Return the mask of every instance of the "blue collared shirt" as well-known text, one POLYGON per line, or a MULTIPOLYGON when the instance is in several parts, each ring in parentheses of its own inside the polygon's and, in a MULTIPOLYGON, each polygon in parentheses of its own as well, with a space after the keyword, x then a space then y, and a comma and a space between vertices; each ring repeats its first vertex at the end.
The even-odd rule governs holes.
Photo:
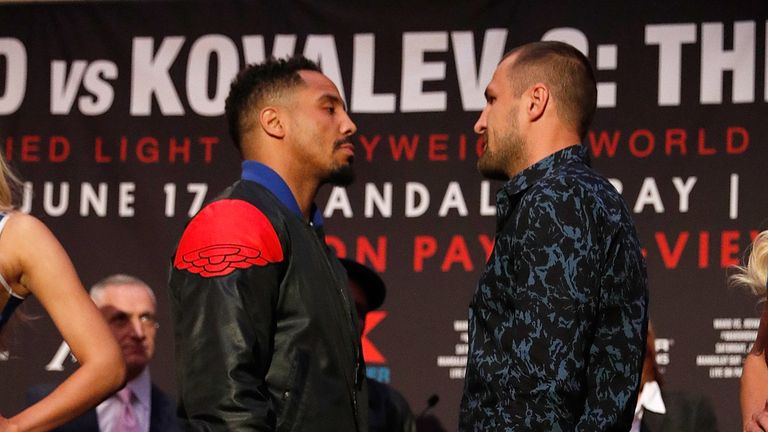
MULTIPOLYGON (((286 182, 281 178, 279 174, 269 167, 259 162, 251 160, 245 160, 242 164, 242 172, 241 179, 251 181, 259 184, 266 188, 276 196, 280 202, 300 218, 304 219, 304 216, 292 192, 286 182)), ((310 220, 312 225, 320 228, 323 224, 322 216, 318 208, 313 203, 310 220)))
POLYGON ((589 168, 588 149, 580 144, 555 153, 522 171, 503 186, 497 196, 497 229, 494 249, 479 283, 469 313, 470 347, 460 419, 460 431, 577 431, 630 430, 645 348, 645 330, 647 315, 647 295, 645 266, 629 211, 620 195, 607 181, 589 168))

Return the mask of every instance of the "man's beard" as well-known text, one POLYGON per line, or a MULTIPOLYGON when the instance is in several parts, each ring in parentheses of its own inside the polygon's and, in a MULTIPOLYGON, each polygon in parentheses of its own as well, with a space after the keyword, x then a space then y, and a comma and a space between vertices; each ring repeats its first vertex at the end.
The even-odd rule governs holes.
POLYGON ((486 141, 486 147, 485 151, 478 160, 477 167, 481 174, 487 178, 494 180, 507 180, 519 171, 523 158, 523 154, 524 142, 522 138, 513 128, 510 132, 502 136, 498 136, 494 133, 494 145, 495 149, 492 152, 488 142, 490 131, 486 131, 484 138, 486 141))
POLYGON ((326 179, 325 183, 329 183, 336 186, 347 186, 354 182, 355 176, 351 161, 346 165, 336 168, 330 172, 326 179))
MULTIPOLYGON (((351 158, 347 164, 338 167, 334 167, 330 173, 326 177, 322 183, 329 183, 336 186, 348 186, 354 181, 355 177, 354 171, 352 167, 353 159, 351 158)), ((350 137, 345 137, 334 142, 334 152, 343 145, 348 144, 354 145, 350 137)))

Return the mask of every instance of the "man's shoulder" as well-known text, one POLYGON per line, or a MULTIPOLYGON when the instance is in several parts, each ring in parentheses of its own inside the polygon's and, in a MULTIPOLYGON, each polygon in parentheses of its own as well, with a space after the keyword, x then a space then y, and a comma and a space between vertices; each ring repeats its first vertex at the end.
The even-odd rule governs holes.
POLYGON ((169 396, 153 383, 151 389, 150 432, 154 431, 171 432, 179 430, 176 412, 176 403, 169 396))
POLYGON ((525 194, 526 200, 543 201, 585 203, 593 207, 623 205, 623 199, 613 185, 603 176, 593 170, 589 166, 582 164, 566 164, 551 172, 532 185, 525 194))
POLYGON ((220 223, 216 220, 221 216, 225 220, 234 213, 238 213, 243 208, 254 208, 272 219, 278 218, 282 212, 282 207, 278 205, 278 201, 269 190, 258 184, 253 182, 241 180, 235 183, 217 195, 214 199, 202 206, 198 212, 193 216, 192 220, 202 217, 206 217, 210 223, 220 223), (211 206, 217 210, 213 213, 210 211, 211 206))
POLYGON ((270 212, 248 200, 230 197, 223 197, 204 206, 187 225, 179 241, 173 261, 174 267, 179 270, 186 270, 204 276, 220 276, 228 274, 237 268, 246 268, 253 264, 262 266, 271 263, 281 262, 284 257, 283 246, 280 240, 281 225, 270 212))
POLYGON ((151 383, 151 393, 152 403, 155 403, 155 401, 159 401, 165 403, 171 404, 172 402, 170 397, 159 387, 155 383, 151 383))
POLYGON ((578 191, 612 193, 617 193, 616 189, 612 186, 609 180, 585 163, 568 163, 559 166, 547 175, 542 178, 540 182, 543 186, 558 189, 567 189, 574 188, 578 191))
POLYGON ((597 209, 607 209, 613 212, 618 209, 626 212, 627 208, 625 200, 610 180, 590 167, 590 165, 579 163, 565 165, 554 175, 547 178, 547 186, 567 194, 569 192, 573 195, 583 199, 591 206, 597 209))
POLYGON ((531 218, 539 221, 543 218, 560 221, 567 225, 578 225, 598 227, 600 232, 609 232, 633 224, 630 211, 622 196, 608 180, 584 164, 568 164, 544 177, 530 187, 522 198, 520 208, 531 218))

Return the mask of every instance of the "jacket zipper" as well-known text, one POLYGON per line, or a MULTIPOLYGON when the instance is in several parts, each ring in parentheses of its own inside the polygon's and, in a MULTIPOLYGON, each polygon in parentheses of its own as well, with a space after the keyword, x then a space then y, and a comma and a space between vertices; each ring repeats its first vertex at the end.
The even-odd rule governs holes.
MULTIPOLYGON (((343 291, 342 282, 338 280, 335 270, 329 259, 328 255, 325 253, 324 261, 338 287, 337 291, 342 301, 344 309, 346 313, 346 320, 351 333, 353 342, 355 359, 354 382, 354 388, 351 393, 354 413, 356 430, 360 431, 358 422, 359 412, 356 389, 357 390, 362 388, 362 382, 360 378, 361 370, 361 355, 358 343, 355 343, 357 336, 356 328, 355 328, 350 305, 343 291)), ((318 233, 310 221, 307 225, 313 232, 313 236, 318 244, 324 250, 328 246, 321 242, 318 233)))

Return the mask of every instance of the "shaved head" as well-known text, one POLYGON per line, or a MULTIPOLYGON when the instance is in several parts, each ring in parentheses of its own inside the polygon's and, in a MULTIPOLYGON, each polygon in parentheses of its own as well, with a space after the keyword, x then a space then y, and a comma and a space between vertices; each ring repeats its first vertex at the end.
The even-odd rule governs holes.
POLYGON ((512 88, 516 98, 538 81, 547 85, 557 106, 557 114, 563 122, 573 127, 574 131, 583 139, 592 120, 596 107, 596 85, 593 70, 587 58, 573 46, 562 42, 547 41, 526 44, 511 51, 505 55, 504 60, 513 54, 517 57, 508 67, 508 74, 512 80, 512 88))

